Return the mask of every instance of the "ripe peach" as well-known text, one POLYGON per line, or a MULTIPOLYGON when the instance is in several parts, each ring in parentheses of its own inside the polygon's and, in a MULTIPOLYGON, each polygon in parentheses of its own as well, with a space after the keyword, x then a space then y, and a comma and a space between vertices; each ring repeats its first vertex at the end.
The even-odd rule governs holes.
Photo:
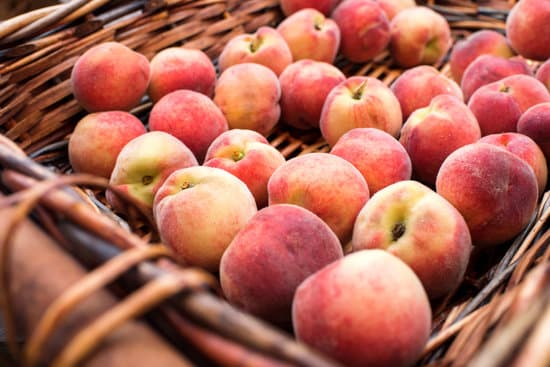
POLYGON ((220 280, 223 293, 229 302, 244 310, 264 319, 280 324, 285 324, 291 322, 291 306, 294 293, 299 284, 307 277, 326 265, 343 257, 342 247, 338 239, 326 223, 310 211, 299 206, 287 204, 278 204, 266 207, 253 216, 235 237, 223 255, 220 266, 220 280))
POLYGON ((449 202, 432 190, 417 181, 408 180, 392 184, 373 195, 360 212, 355 223, 352 242, 354 251, 369 249, 383 249, 398 257, 410 266, 419 278, 431 299, 441 298, 458 287, 462 280, 467 267, 472 249, 471 238, 467 224, 461 214, 449 202))
POLYGON ((421 283, 410 267, 396 257, 382 250, 363 250, 348 255, 328 265, 307 278, 297 289, 292 303, 292 317, 295 333, 298 340, 305 343, 350 367, 368 366, 373 367, 401 367, 412 366, 420 356, 430 334, 432 313, 426 293, 421 283))
POLYGON ((225 170, 233 174, 245 183, 254 196, 258 207, 260 208, 266 206, 268 202, 267 184, 269 179, 275 170, 286 161, 282 153, 274 147, 270 145, 266 138, 254 130, 232 129, 219 135, 212 143, 209 147, 205 157, 204 166, 217 167, 225 170))
POLYGON ((506 58, 510 58, 515 54, 508 43, 506 37, 497 31, 490 29, 484 29, 473 32, 464 39, 457 41, 453 47, 449 58, 451 71, 453 78, 457 83, 461 83, 463 74, 468 65, 478 57, 484 54, 489 54, 506 58))
POLYGON ((157 102, 160 98, 169 93, 181 89, 190 89, 204 94, 209 97, 213 96, 214 88, 216 81, 216 70, 210 58, 201 50, 181 47, 171 47, 162 50, 153 57, 150 63, 151 71, 151 78, 148 90, 148 94, 153 102, 157 102))
POLYGON ((305 59, 297 61, 288 66, 280 76, 279 79, 282 93, 280 102, 282 114, 282 121, 291 126, 301 129, 307 129, 318 128, 322 109, 327 96, 334 87, 346 79, 345 75, 336 67, 328 63, 305 59))
POLYGON ((426 65, 421 65, 406 70, 391 84, 390 88, 397 98, 399 100, 404 120, 406 120, 416 109, 428 106, 434 97, 441 94, 449 94, 455 96, 461 100, 463 99, 462 91, 458 84, 453 80, 441 73, 435 67, 426 65))
POLYGON ((478 141, 481 142, 497 145, 506 149, 525 161, 533 170, 537 178, 539 194, 541 196, 544 192, 546 187, 548 176, 547 162, 543 152, 533 139, 525 135, 515 132, 505 133, 493 134, 485 136, 478 141))
POLYGON ((441 62, 452 45, 452 41, 450 27, 447 21, 442 15, 427 7, 423 6, 416 6, 400 11, 392 20, 390 26, 390 32, 391 36, 389 46, 391 54, 396 63, 405 68, 409 68, 423 64, 428 64, 433 65, 441 62))
POLYGON ((536 71, 535 77, 540 81, 550 90, 550 59, 548 59, 548 60, 539 65, 539 66, 536 71))
POLYGON ((476 142, 460 148, 450 154, 442 164, 436 180, 436 191, 450 202, 462 214, 468 225, 474 246, 485 247, 498 245, 515 237, 528 224, 536 209, 538 197, 537 179, 532 169, 525 161, 503 148, 487 143, 476 142))
POLYGON ((322 13, 315 9, 307 8, 298 11, 289 16, 278 25, 277 30, 286 41, 292 53, 293 61, 297 61, 303 59, 309 59, 326 62, 332 64, 334 61, 340 47, 341 33, 337 24, 330 18, 326 18, 322 13))
POLYGON ((318 10, 326 16, 330 15, 334 9, 342 0, 280 0, 280 5, 283 12, 285 16, 289 16, 298 11, 302 9, 308 8, 312 8, 318 10))
POLYGON ((150 65, 146 57, 122 44, 117 42, 106 42, 91 47, 78 58, 71 72, 70 80, 73 93, 75 98, 83 108, 89 112, 120 110, 127 111, 139 104, 147 89, 150 77, 150 65))
POLYGON ((356 63, 365 62, 371 60, 387 47, 390 40, 390 25, 385 13, 381 6, 376 2, 369 0, 345 0, 337 6, 331 16, 339 27, 342 34, 340 52, 349 60, 356 63))
POLYGON ((483 86, 474 92, 468 104, 478 121, 483 136, 495 133, 516 131, 517 122, 522 114, 530 107, 537 104, 545 102, 550 102, 550 93, 542 83, 532 76, 520 74, 515 74, 494 82, 483 86))
POLYGON ((458 148, 476 141, 481 138, 481 130, 475 117, 468 107, 460 100, 453 96, 443 94, 433 98, 429 106, 418 109, 412 113, 402 128, 399 141, 402 143, 411 159, 413 168, 413 177, 419 181, 431 187, 434 186, 437 174, 442 163, 448 155, 458 148))
POLYGON ((542 150, 545 156, 547 163, 550 163, 550 102, 546 102, 535 105, 526 110, 521 116, 517 124, 517 131, 522 134, 528 136, 536 142, 542 150))
POLYGON ((369 127, 377 128, 397 137, 402 126, 403 122, 399 101, 390 89, 381 81, 373 77, 356 76, 351 77, 334 87, 327 97, 323 106, 319 124, 322 135, 329 145, 333 146, 341 136, 352 128, 369 127))
POLYGON ((238 35, 234 37, 226 44, 218 58, 218 64, 221 73, 230 66, 241 63, 248 62, 261 64, 269 68, 274 71, 276 75, 280 75, 283 70, 292 62, 292 53, 285 40, 277 30, 271 27, 263 26, 257 29, 255 33, 238 35))
POLYGON ((268 191, 269 205, 285 203, 298 205, 310 210, 324 220, 335 233, 344 246, 351 237, 354 222, 358 213, 369 197, 369 190, 367 184, 360 171, 344 159, 330 153, 309 153, 288 160, 275 170, 268 182, 268 191))
POLYGON ((117 157, 124 146, 131 140, 140 135, 146 133, 146 129, 142 122, 136 117, 128 112, 120 111, 107 111, 89 114, 82 118, 77 124, 69 139, 68 150, 69 161, 75 172, 84 172, 107 178, 109 178, 114 168, 117 157))
POLYGON ((502 79, 508 76, 518 74, 532 75, 532 72, 524 59, 518 57, 506 58, 494 55, 486 54, 478 57, 465 69, 461 83, 461 88, 464 94, 465 101, 468 102, 474 92, 481 87, 488 84, 502 79))
POLYGON ((417 3, 413 0, 373 0, 381 6, 385 13, 387 17, 390 21, 401 11, 405 9, 415 7, 417 3))
POLYGON ((371 195, 391 184, 400 181, 411 179, 412 171, 412 165, 410 157, 403 146, 391 135, 381 130, 374 128, 354 128, 343 134, 332 148, 330 153, 345 159, 351 163, 361 172, 367 183, 371 195))
POLYGON ((149 120, 149 126, 152 131, 164 131, 173 135, 182 141, 195 155, 200 164, 203 160, 209 146, 216 137, 228 129, 228 123, 222 112, 211 99, 200 93, 189 90, 178 90, 168 94, 160 99, 153 107, 150 113, 149 120))
POLYGON ((155 195, 153 206, 154 216, 162 242, 167 246, 172 249, 177 259, 184 264, 192 266, 199 266, 211 272, 217 272, 223 253, 235 236, 256 213, 257 209, 253 196, 244 183, 239 179, 225 170, 212 167, 195 166, 174 171, 164 182, 155 195))
POLYGON ((533 0, 524 0, 516 2, 506 19, 506 34, 512 47, 521 55, 527 58, 539 61, 543 61, 550 58, 550 23, 547 21, 550 16, 550 5, 547 1, 533 0))

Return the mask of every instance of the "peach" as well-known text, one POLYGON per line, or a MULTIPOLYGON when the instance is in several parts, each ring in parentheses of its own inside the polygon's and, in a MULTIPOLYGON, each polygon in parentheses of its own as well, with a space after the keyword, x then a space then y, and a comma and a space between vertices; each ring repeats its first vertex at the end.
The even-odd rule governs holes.
POLYGON ((468 105, 476 117, 481 129, 482 135, 504 132, 511 132, 516 131, 517 122, 523 113, 530 107, 537 104, 545 102, 550 102, 550 93, 541 82, 532 76, 520 74, 516 74, 486 85, 476 90, 470 99, 468 105))
POLYGON ((430 299, 441 298, 457 288, 462 281, 469 261, 472 248, 471 238, 467 224, 461 214, 449 202, 432 190, 417 181, 401 181, 388 186, 373 195, 359 213, 354 227, 352 243, 354 251, 373 249, 385 250, 398 257, 411 267, 422 283, 430 299))
POLYGON ((122 44, 117 42, 106 42, 91 47, 79 57, 72 69, 70 79, 72 91, 75 98, 86 111, 91 112, 118 110, 128 111, 139 104, 147 89, 150 77, 150 65, 146 57, 122 44))
POLYGON ((550 59, 549 59, 544 62, 540 64, 536 71, 535 77, 540 81, 550 90, 550 59))
POLYGON ((351 163, 361 172, 367 183, 371 195, 391 184, 397 182, 411 179, 412 171, 412 165, 410 157, 404 147, 391 135, 381 130, 374 128, 354 128, 343 134, 330 151, 330 153, 345 159, 351 163))
POLYGON ((163 131, 172 134, 183 142, 193 153, 199 162, 202 162, 209 146, 216 137, 228 129, 228 124, 226 119, 219 107, 209 98, 201 93, 189 90, 178 90, 168 94, 162 98, 152 107, 149 118, 149 126, 151 131, 163 131))
POLYGON ((537 178, 539 196, 543 194, 547 185, 548 174, 547 161, 541 149, 534 140, 527 136, 516 132, 511 132, 507 133, 503 133, 493 134, 485 136, 478 141, 481 142, 497 145, 506 149, 525 161, 533 170, 537 178))
POLYGON ((382 7, 376 2, 369 0, 345 0, 337 6, 331 16, 339 27, 341 32, 341 44, 340 51, 345 58, 355 63, 361 63, 371 60, 387 47, 390 40, 390 24, 382 7))
MULTIPOLYGON (((110 185, 125 193, 134 205, 152 212, 154 196, 166 178, 174 171, 179 169, 198 165, 196 158, 186 145, 172 135, 159 131, 154 132, 148 132, 133 139, 124 146, 118 156, 110 180, 110 185)), ((127 212, 127 204, 108 189, 106 198, 115 210, 122 213, 127 212)))
POLYGON ((297 339, 350 367, 368 366, 373 367, 401 367, 412 366, 418 360, 430 334, 432 313, 429 301, 423 286, 410 267, 396 257, 383 250, 363 250, 348 255, 328 265, 307 278, 297 289, 292 303, 292 317, 294 329, 297 339))
POLYGON ((252 193, 259 208, 266 206, 268 202, 267 184, 269 179, 275 170, 286 161, 282 153, 274 147, 270 145, 266 138, 257 132, 252 130, 236 129, 231 129, 219 135, 212 143, 209 147, 205 157, 204 166, 217 167, 225 170, 231 173, 243 181, 252 193))
POLYGON ((547 163, 550 163, 550 102, 545 102, 533 106, 528 109, 522 114, 517 123, 517 132, 528 136, 535 141, 544 153, 547 163))
POLYGON ((164 182, 155 195, 153 206, 154 216, 162 242, 174 251, 176 259, 186 265, 197 266, 211 272, 217 272, 223 253, 235 236, 256 213, 257 209, 253 196, 244 183, 239 179, 225 170, 212 167, 195 166, 174 171, 164 182))
POLYGON ((68 155, 70 164, 75 172, 82 172, 92 174, 103 177, 109 178, 114 168, 117 157, 121 150, 128 142, 136 137, 146 133, 146 129, 142 122, 135 116, 125 111, 108 111, 106 112, 98 112, 86 115, 76 125, 69 139, 68 148, 68 155))
POLYGON ((455 96, 461 100, 463 99, 462 91, 459 85, 453 80, 441 73, 435 67, 427 65, 420 65, 404 71, 391 85, 390 88, 400 102, 404 121, 417 109, 428 106, 434 97, 441 94, 449 94, 455 96))
POLYGON ((427 7, 423 6, 416 6, 400 11, 392 20, 390 26, 390 41, 389 46, 390 52, 395 62, 402 67, 409 68, 423 64, 427 64, 434 65, 440 63, 448 52, 452 45, 452 39, 449 25, 446 19, 442 15, 427 7))
POLYGON ((285 16, 287 17, 300 10, 307 8, 312 8, 318 10, 326 16, 330 15, 334 9, 342 0, 281 0, 280 3, 281 8, 285 16))
POLYGON ((536 210, 538 195, 537 179, 533 170, 525 161, 503 148, 487 143, 476 142, 462 147, 450 154, 442 164, 436 180, 436 191, 453 205, 462 215, 468 225, 474 246, 481 248, 499 245, 515 237, 526 227, 536 210))
POLYGON ((340 30, 337 24, 332 19, 325 17, 322 13, 315 9, 307 8, 298 11, 289 16, 278 25, 277 30, 286 41, 291 51, 294 62, 303 59, 309 59, 326 62, 333 64, 340 46, 341 36, 340 30))
POLYGON ((429 106, 418 109, 412 113, 402 128, 399 141, 402 143, 411 159, 413 170, 413 178, 431 187, 434 186, 437 174, 442 163, 448 155, 458 148, 477 141, 481 138, 481 130, 475 117, 468 107, 460 100, 453 96, 443 94, 433 98, 429 106))
POLYGON ((465 38, 460 40, 455 43, 451 51, 449 59, 450 67, 453 78, 457 83, 461 83, 463 74, 468 65, 478 57, 485 54, 489 54, 505 58, 509 58, 515 55, 507 41, 506 37, 497 31, 490 29, 481 29, 470 34, 465 38))
POLYGON ((333 88, 326 99, 322 110, 319 124, 322 135, 331 147, 333 146, 342 135, 353 128, 370 127, 377 128, 386 132, 395 137, 399 135, 403 122, 399 101, 391 90, 381 81, 373 77, 361 76, 356 76, 347 79, 333 88))
POLYGON ((210 58, 201 50, 181 47, 171 47, 162 50, 153 57, 150 62, 151 72, 151 78, 148 90, 149 96, 153 102, 157 102, 160 98, 169 93, 181 89, 187 89, 202 93, 209 97, 213 96, 214 88, 216 81, 216 70, 210 58))
POLYGON ((221 73, 230 66, 241 63, 249 62, 261 64, 269 68, 274 71, 276 75, 280 75, 285 68, 293 61, 291 51, 285 40, 277 30, 271 27, 263 26, 257 29, 255 33, 240 34, 232 38, 224 47, 218 58, 218 65, 221 73))
POLYGON ((461 83, 461 88, 464 94, 465 101, 468 102, 472 94, 480 87, 499 80, 511 75, 519 74, 532 75, 531 71, 524 59, 518 57, 506 58, 494 55, 486 54, 478 57, 465 69, 461 83))
POLYGON ((256 131, 263 135, 267 135, 278 123, 281 113, 279 102, 281 95, 281 88, 277 75, 270 69, 260 64, 252 63, 243 63, 231 66, 222 73, 216 83, 214 101, 224 114, 230 129, 247 129, 256 131))
POLYGON ((280 102, 281 106, 282 121, 291 126, 301 129, 307 129, 318 128, 322 109, 327 96, 334 87, 346 79, 345 75, 336 67, 328 63, 306 59, 297 61, 288 66, 280 76, 279 79, 282 93, 280 102))
POLYGON ((326 222, 339 238, 344 246, 351 237, 354 222, 358 213, 369 197, 369 190, 366 182, 359 170, 346 160, 335 155, 327 153, 308 153, 288 160, 275 170, 268 182, 268 199, 269 205, 287 203, 301 206, 313 212, 326 222))
POLYGON ((550 16, 550 3, 538 0, 522 0, 514 4, 506 19, 505 31, 511 45, 519 54, 527 58, 539 61, 543 61, 550 58, 550 23, 547 21, 550 16))
POLYGON ((280 204, 266 207, 253 216, 235 237, 223 255, 220 266, 220 281, 223 293, 230 303, 247 312, 274 323, 285 325, 291 321, 291 306, 294 293, 299 284, 307 277, 330 263, 343 257, 342 247, 338 239, 326 223, 310 211, 299 206, 287 204, 280 204))
POLYGON ((401 11, 405 9, 415 7, 417 3, 413 0, 373 0, 381 6, 385 13, 387 17, 390 21, 401 11))

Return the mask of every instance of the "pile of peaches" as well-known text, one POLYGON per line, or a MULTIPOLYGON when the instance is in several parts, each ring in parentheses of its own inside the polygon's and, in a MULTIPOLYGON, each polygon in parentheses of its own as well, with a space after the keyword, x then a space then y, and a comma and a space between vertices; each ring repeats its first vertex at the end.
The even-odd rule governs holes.
POLYGON ((226 44, 215 65, 201 50, 176 47, 164 49, 150 59, 117 42, 99 44, 82 54, 72 70, 71 83, 76 99, 89 114, 79 121, 69 139, 69 157, 73 170, 110 178, 106 199, 113 210, 123 215, 133 206, 151 214, 160 238, 182 264, 200 267, 218 275, 224 296, 232 305, 277 325, 291 327, 296 338, 348 366, 410 366, 417 361, 429 337, 432 319, 431 302, 451 294, 461 284, 474 247, 483 250, 505 245, 527 226, 547 185, 547 161, 550 157, 550 20, 550 8, 537 0, 522 0, 513 7, 506 21, 506 33, 481 29, 454 43, 447 20, 436 12, 411 0, 280 0, 285 19, 276 27, 261 26, 255 33, 236 36, 226 44), (300 130, 319 129, 330 151, 304 153, 288 159, 265 139, 278 123, 300 130), (371 76, 347 76, 334 64, 337 56, 358 64, 366 64, 386 50, 403 72, 389 85, 371 76), (153 103, 145 124, 129 112, 146 98, 153 103), (450 73, 444 74, 436 68, 448 57, 450 73))

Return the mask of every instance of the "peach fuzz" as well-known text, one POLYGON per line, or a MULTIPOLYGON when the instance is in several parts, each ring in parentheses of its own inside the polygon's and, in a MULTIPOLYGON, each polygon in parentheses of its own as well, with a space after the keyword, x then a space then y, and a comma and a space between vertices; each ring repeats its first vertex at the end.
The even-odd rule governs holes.
POLYGON ((76 125, 69 139, 68 148, 68 155, 70 164, 75 172, 87 173, 107 178, 109 178, 114 168, 117 157, 122 149, 128 142, 136 137, 146 133, 146 129, 142 122, 136 117, 128 112, 120 111, 109 111, 89 114, 82 118, 76 125))
POLYGON ((404 120, 406 120, 416 109, 428 106, 434 97, 441 94, 450 94, 462 100, 463 96, 460 86, 453 80, 441 73, 435 67, 427 65, 420 65, 404 71, 390 86, 390 88, 397 98, 399 100, 404 120))
POLYGON ((150 77, 150 67, 148 59, 139 53, 118 42, 106 42, 91 47, 78 58, 71 72, 70 81, 73 94, 75 98, 86 111, 91 112, 118 110, 128 111, 139 104, 147 89, 150 77))
POLYGON ((547 161, 541 149, 534 140, 527 136, 516 132, 510 132, 508 133, 503 133, 487 135, 480 139, 479 142, 482 142, 496 145, 504 148, 525 161, 533 170, 537 178, 538 188, 540 197, 544 192, 547 184, 548 174, 547 161))
POLYGON ((327 153, 308 153, 288 160, 274 172, 268 182, 268 195, 269 205, 286 203, 299 205, 313 212, 326 222, 339 238, 344 246, 351 237, 354 221, 359 211, 367 201, 369 197, 369 190, 366 182, 359 170, 346 160, 335 155, 327 153))
POLYGON ((489 54, 482 55, 477 58, 465 69, 461 83, 461 88, 464 94, 465 101, 468 102, 474 92, 481 87, 490 83, 495 82, 509 76, 517 74, 532 75, 532 72, 524 59, 518 57, 506 58, 489 54))
POLYGON ((277 324, 285 325, 291 322, 291 306, 294 292, 303 280, 330 263, 343 257, 342 246, 334 233, 320 218, 308 210, 295 205, 279 204, 266 207, 253 216, 235 237, 223 255, 220 266, 220 281, 223 292, 228 301, 239 308, 259 317, 277 324))
POLYGON ((390 26, 390 37, 389 50, 395 62, 402 67, 409 68, 423 64, 435 65, 441 62, 451 47, 452 41, 450 26, 444 17, 430 8, 423 6, 416 6, 414 7, 405 9, 398 13, 392 20, 390 26))
POLYGON ((532 169, 525 161, 503 148, 487 143, 476 142, 460 148, 450 154, 442 164, 436 180, 436 191, 453 205, 462 215, 468 225, 474 246, 481 248, 499 245, 515 237, 526 227, 536 210, 538 195, 537 179, 532 169))
POLYGON ((527 58, 539 61, 543 61, 550 58, 550 22, 547 21, 550 17, 550 3, 546 1, 534 0, 521 0, 514 4, 506 19, 505 31, 511 45, 519 54, 527 58))
POLYGON ((193 153, 196 157, 198 162, 202 162, 209 146, 216 137, 228 129, 228 124, 226 119, 222 112, 211 99, 200 93, 189 90, 178 90, 168 94, 162 98, 152 107, 149 118, 149 126, 151 131, 163 131, 171 134, 181 140, 193 153))
POLYGON ((219 135, 212 143, 209 147, 205 157, 204 166, 217 167, 225 170, 231 173, 243 181, 252 193, 259 208, 266 206, 268 202, 267 184, 269 179, 275 170, 286 161, 282 153, 274 147, 270 145, 266 138, 260 134, 252 130, 236 129, 231 129, 219 135))
POLYGON ((434 186, 437 174, 442 163, 448 155, 458 148, 477 141, 481 138, 481 130, 475 117, 468 107, 460 100, 450 95, 440 95, 433 98, 429 106, 418 109, 412 113, 404 125, 401 131, 400 141, 406 150, 412 162, 413 172, 413 178, 431 187, 434 186))
POLYGON ((154 216, 162 242, 173 251, 177 260, 183 264, 193 266, 197 266, 214 273, 218 272, 221 258, 224 252, 236 235, 257 212, 257 208, 252 194, 241 180, 224 170, 212 167, 196 166, 174 171, 164 182, 155 195, 153 206, 154 216))
POLYGON ((384 11, 387 17, 390 21, 401 11, 405 9, 415 7, 417 3, 413 0, 373 0, 378 3, 384 11))
POLYGON ((323 62, 305 59, 297 61, 288 66, 280 76, 279 79, 282 93, 280 103, 283 122, 291 126, 304 130, 318 128, 322 109, 327 96, 334 87, 346 79, 345 75, 337 68, 331 64, 323 62))
POLYGON ((468 103, 468 106, 476 117, 480 126, 481 130, 483 136, 495 133, 516 131, 517 127, 517 123, 522 114, 530 107, 537 104, 545 102, 550 102, 550 93, 541 82, 532 76, 519 74, 509 76, 498 81, 483 86, 474 92, 468 103))
POLYGON ((462 281, 470 258, 472 243, 468 227, 462 215, 449 202, 432 190, 417 181, 402 181, 386 187, 375 194, 360 211, 354 227, 352 243, 354 251, 376 249, 385 250, 403 260, 415 273, 422 283, 430 299, 438 299, 445 296, 458 287, 462 281))
POLYGON ((229 40, 218 57, 218 61, 219 71, 222 72, 229 67, 236 64, 248 62, 261 64, 269 68, 274 71, 276 75, 280 75, 285 68, 293 61, 291 51, 285 40, 276 29, 267 26, 263 26, 257 29, 255 33, 243 34, 238 35, 229 40))
POLYGON ((254 63, 243 63, 234 65, 228 68, 220 75, 215 88, 214 102, 222 111, 227 121, 229 129, 248 129, 256 131, 263 135, 267 135, 278 123, 281 113, 279 102, 281 95, 281 88, 277 75, 270 69, 262 65, 254 63))
POLYGON ((310 276, 297 288, 292 305, 292 317, 295 334, 298 340, 341 362, 344 366, 355 367, 365 366, 376 367, 403 367, 412 366, 418 360, 430 334, 432 314, 430 304, 423 286, 410 267, 396 257, 382 250, 363 250, 348 255, 332 263, 310 276))
MULTIPOLYGON (((190 150, 180 140, 167 133, 159 131, 155 132, 148 132, 133 139, 124 146, 117 157, 116 163, 110 178, 110 185, 123 192, 130 199, 131 203, 148 211, 152 211, 154 196, 166 178, 174 171, 179 169, 198 165, 196 158, 190 150)), ((125 201, 108 190, 106 194, 106 198, 116 211, 123 213, 127 212, 125 201)))
POLYGON ((281 0, 280 3, 281 8, 285 16, 287 17, 300 10, 307 8, 312 8, 318 10, 326 16, 330 15, 334 9, 342 0, 281 0))
POLYGON ((535 141, 544 153, 547 163, 550 163, 550 101, 532 106, 522 114, 517 124, 517 132, 528 136, 535 141))
POLYGON ((148 90, 149 96, 153 102, 157 102, 160 98, 169 93, 181 89, 187 89, 202 93, 209 97, 213 96, 214 88, 216 81, 216 70, 210 58, 201 50, 181 47, 171 47, 162 50, 153 57, 150 62, 151 72, 151 78, 148 90))
POLYGON ((343 134, 330 151, 330 153, 345 159, 351 163, 361 172, 367 183, 371 195, 391 184, 397 182, 411 179, 412 171, 412 165, 410 157, 403 146, 391 135, 381 130, 374 128, 354 128, 343 134))
POLYGON ((293 61, 304 59, 309 59, 326 62, 332 64, 334 62, 340 46, 341 38, 341 33, 339 27, 332 19, 326 17, 316 9, 308 8, 299 11, 289 16, 280 23, 276 29, 280 33, 287 43, 291 51, 293 57, 293 61))
POLYGON ((377 128, 386 132, 395 137, 399 135, 403 122, 399 101, 391 90, 381 81, 373 77, 361 76, 356 76, 347 79, 333 88, 325 100, 321 114, 319 125, 322 135, 331 147, 333 146, 342 135, 353 128, 370 127, 377 128))
POLYGON ((544 62, 540 64, 536 71, 535 77, 540 81, 546 86, 546 88, 550 90, 550 59, 549 59, 544 62))
POLYGON ((508 43, 506 37, 497 31, 490 29, 482 29, 472 33, 465 38, 460 40, 455 43, 451 51, 449 59, 450 67, 453 78, 457 83, 461 83, 463 74, 468 65, 472 62, 479 56, 486 54, 508 58, 516 55, 508 43))
POLYGON ((358 63, 365 62, 371 60, 387 47, 390 40, 390 25, 385 13, 381 6, 376 2, 369 0, 345 0, 337 6, 331 16, 339 27, 341 32, 341 44, 340 51, 344 57, 353 62, 358 63))

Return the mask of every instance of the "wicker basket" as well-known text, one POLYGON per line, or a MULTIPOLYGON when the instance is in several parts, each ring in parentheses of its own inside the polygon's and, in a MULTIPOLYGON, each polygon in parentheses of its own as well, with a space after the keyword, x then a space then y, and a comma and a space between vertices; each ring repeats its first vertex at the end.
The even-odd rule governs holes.
MULTIPOLYGON (((54 360, 47 340, 84 298, 111 283, 110 292, 118 297, 116 303, 101 309, 102 316, 79 330, 57 332, 67 345, 57 346, 56 366, 83 360, 85 365, 93 365, 92 351, 103 351, 112 329, 147 312, 147 327, 165 343, 178 346, 178 353, 188 356, 181 365, 320 366, 337 366, 335 362, 294 341, 288 330, 280 330, 235 309, 224 302, 212 276, 197 269, 183 269, 174 265, 167 253, 157 246, 146 246, 155 237, 146 222, 139 219, 120 220, 103 204, 102 191, 106 184, 103 180, 83 175, 71 175, 66 148, 69 135, 84 112, 72 96, 69 84, 70 71, 78 56, 91 46, 105 41, 116 40, 150 57, 166 47, 180 45, 203 49, 214 61, 228 39, 240 33, 251 32, 263 25, 275 25, 283 18, 276 0, 194 0, 74 1, 29 12, 0 23, 0 131, 5 139, 0 140, 0 169, 4 181, 0 187, 7 196, 0 198, 0 210, 5 211, 6 227, 0 226, 2 243, 0 282, 10 353, 5 350, 3 362, 13 366, 13 356, 21 356, 26 361, 54 360), (10 273, 18 252, 29 239, 13 230, 19 225, 34 228, 32 238, 44 236, 60 244, 64 255, 77 259, 87 267, 75 286, 63 283, 49 297, 36 296, 36 302, 52 303, 44 317, 44 310, 34 311, 34 332, 17 342, 15 330, 20 328, 18 295, 13 293, 10 273)), ((543 195, 536 218, 517 239, 488 253, 475 254, 462 285, 451 295, 433 305, 433 333, 417 366, 550 366, 550 269, 548 241, 548 195, 543 195)), ((470 1, 466 0, 432 1, 422 2, 441 13, 450 21, 455 41, 481 28, 503 31, 507 14, 515 0, 470 1)), ((307 153, 329 151, 318 131, 297 131, 280 124, 268 136, 268 140, 288 158, 307 153)), ((404 71, 394 65, 387 51, 365 64, 352 64, 339 57, 336 64, 348 75, 366 75, 378 78, 388 85, 404 71)), ((145 100, 131 112, 145 121, 152 102, 145 100)), ((445 59, 437 68, 449 75, 448 63, 445 59)), ((26 249, 20 255, 23 260, 38 250, 26 249)), ((24 296, 33 298, 38 290, 30 289, 24 296)))

